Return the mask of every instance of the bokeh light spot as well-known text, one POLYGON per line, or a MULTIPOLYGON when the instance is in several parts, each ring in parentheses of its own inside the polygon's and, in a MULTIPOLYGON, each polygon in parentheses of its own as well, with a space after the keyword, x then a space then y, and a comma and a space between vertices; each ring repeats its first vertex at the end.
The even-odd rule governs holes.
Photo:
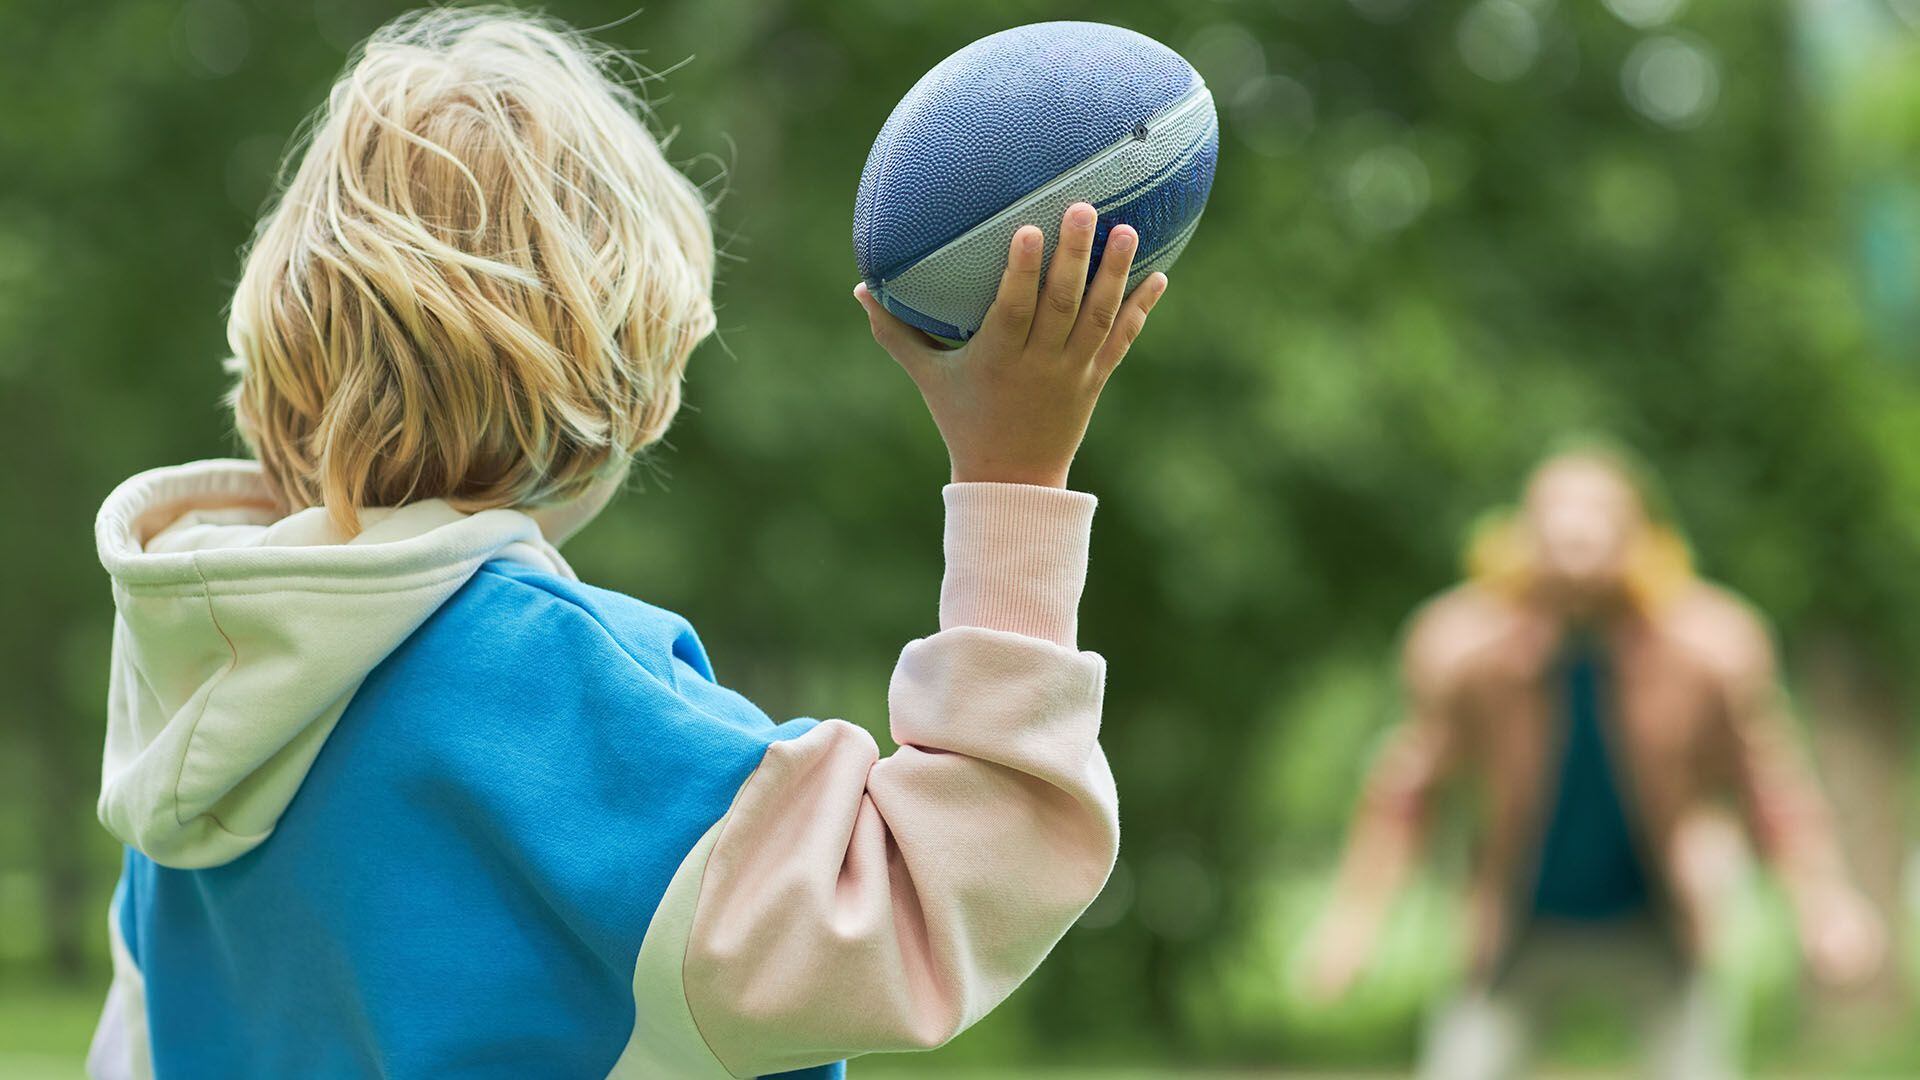
POLYGON ((1402 229, 1419 217, 1427 208, 1431 192, 1430 178, 1424 162, 1410 149, 1395 144, 1373 147, 1358 156, 1346 172, 1344 188, 1346 204, 1355 224, 1365 232, 1384 233, 1402 229))
POLYGON ((1656 248, 1669 237, 1677 221, 1679 205, 1678 193, 1669 173, 1649 162, 1631 159, 1606 161, 1596 169, 1592 178, 1592 225, 1599 239, 1618 250, 1640 251, 1656 248))
POLYGON ((1184 54, 1211 87, 1218 100, 1232 100, 1266 73, 1266 60, 1263 46, 1245 27, 1233 22, 1216 22, 1204 27, 1189 40, 1184 54))
POLYGON ((1298 149, 1314 128, 1314 105, 1311 92, 1299 81, 1283 75, 1266 75, 1246 85, 1230 104, 1230 117, 1241 138, 1255 151, 1267 156, 1276 156, 1298 149))
POLYGON ((1463 60, 1471 70, 1482 77, 1495 82, 1510 82, 1530 71, 1541 53, 1541 29, 1534 12, 1515 0, 1480 0, 1461 18, 1456 34, 1456 42, 1463 60))
POLYGON ((1717 102, 1719 91, 1719 66, 1705 45, 1681 36, 1663 35, 1643 40, 1628 56, 1622 68, 1622 89, 1631 105, 1654 122, 1678 129, 1692 128, 1707 120, 1717 102))
POLYGON ((1685 5, 1685 0, 1603 0, 1606 8, 1622 21, 1635 28, 1648 29, 1665 24, 1675 17, 1685 5))
POLYGON ((251 39, 247 12, 232 0, 190 0, 181 9, 176 22, 176 37, 181 54, 195 67, 206 75, 223 76, 239 71, 250 51, 251 39))

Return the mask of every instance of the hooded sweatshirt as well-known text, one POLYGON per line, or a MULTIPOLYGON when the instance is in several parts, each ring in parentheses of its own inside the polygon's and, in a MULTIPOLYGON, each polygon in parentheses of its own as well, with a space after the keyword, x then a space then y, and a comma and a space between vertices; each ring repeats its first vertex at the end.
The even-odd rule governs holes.
POLYGON ((776 722, 721 684, 687 621, 635 599, 580 583, 534 517, 508 508, 465 514, 438 500, 362 512, 363 531, 346 538, 319 507, 281 517, 255 464, 212 460, 143 474, 118 487, 100 511, 96 537, 117 605, 100 819, 128 850, 109 920, 116 975, 89 1064, 95 1076, 494 1076, 748 1077, 791 1071, 834 1077, 851 1054, 937 1046, 982 1016, 1029 974, 1104 884, 1117 850, 1116 794, 1097 736, 1105 667, 1073 644, 1093 503, 1088 495, 1016 485, 949 485, 939 631, 904 648, 887 694, 894 753, 883 759, 867 731, 841 720, 776 722))

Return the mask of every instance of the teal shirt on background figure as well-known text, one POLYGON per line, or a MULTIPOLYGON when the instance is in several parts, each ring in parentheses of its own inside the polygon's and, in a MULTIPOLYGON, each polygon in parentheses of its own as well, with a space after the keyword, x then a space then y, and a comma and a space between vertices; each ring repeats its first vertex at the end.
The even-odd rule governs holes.
POLYGON ((1571 642, 1554 672, 1559 685, 1557 717, 1562 725, 1559 769, 1551 813, 1544 831, 1530 909, 1532 917, 1579 922, 1611 921, 1641 914, 1650 907, 1648 875, 1625 801, 1618 764, 1609 746, 1606 727, 1613 702, 1610 668, 1600 642, 1582 635, 1571 642))

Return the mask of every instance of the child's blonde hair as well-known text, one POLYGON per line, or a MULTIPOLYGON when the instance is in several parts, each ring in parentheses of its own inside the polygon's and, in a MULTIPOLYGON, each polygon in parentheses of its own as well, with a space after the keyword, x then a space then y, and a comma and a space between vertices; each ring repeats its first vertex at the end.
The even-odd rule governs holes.
POLYGON ((357 509, 438 497, 469 510, 559 503, 626 469, 632 453, 661 438, 677 409, 686 356, 712 329, 713 240, 700 190, 670 165, 645 123, 645 104, 620 76, 622 60, 553 21, 498 9, 435 9, 403 16, 378 31, 358 52, 309 126, 303 158, 251 243, 227 328, 238 380, 230 395, 238 426, 289 509, 324 505, 343 531, 358 532, 357 509))

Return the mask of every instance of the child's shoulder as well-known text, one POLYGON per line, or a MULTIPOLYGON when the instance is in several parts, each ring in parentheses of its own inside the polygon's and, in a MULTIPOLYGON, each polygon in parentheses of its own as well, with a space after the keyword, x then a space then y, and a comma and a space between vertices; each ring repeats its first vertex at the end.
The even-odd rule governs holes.
POLYGON ((614 649, 650 673, 673 684, 690 672, 706 682, 714 682, 714 672, 690 621, 679 614, 619 592, 507 560, 486 562, 442 614, 458 621, 474 621, 497 635, 501 644, 539 649, 560 644, 614 649))
MULTIPOLYGON (((346 784, 373 783, 380 789, 458 791, 460 804, 484 807, 486 819, 513 831, 533 821, 553 823, 557 798, 577 819, 569 828, 586 833, 599 828, 595 817, 686 820, 686 845, 718 817, 772 744, 805 734, 812 721, 776 723, 745 697, 718 684, 686 619, 638 599, 497 559, 485 565, 365 679, 329 742, 327 757, 354 762, 346 784), (671 795, 660 786, 672 777, 671 795)), ((327 789, 326 769, 314 774, 327 789)))
POLYGON ((406 711, 423 734, 441 730, 460 744, 525 740, 532 718, 543 746, 636 737, 712 751, 724 745, 755 756, 768 744, 800 733, 805 725, 776 725, 747 698, 719 684, 700 641, 685 617, 632 597, 503 559, 486 564, 373 673, 354 700, 358 712, 406 711))

